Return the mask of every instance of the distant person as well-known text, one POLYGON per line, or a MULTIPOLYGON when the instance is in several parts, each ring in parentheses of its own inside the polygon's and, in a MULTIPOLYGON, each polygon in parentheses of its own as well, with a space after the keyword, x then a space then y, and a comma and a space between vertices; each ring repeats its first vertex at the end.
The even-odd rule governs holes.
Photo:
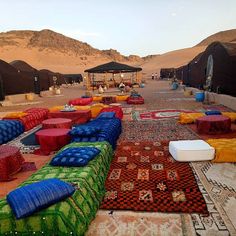
POLYGON ((152 76, 151 77, 153 81, 154 79, 154 74, 152 74, 152 76))
POLYGON ((119 85, 119 89, 123 92, 125 88, 125 85, 122 81, 119 85))
POLYGON ((159 74, 155 73, 154 78, 156 81, 158 79, 158 75, 159 74))

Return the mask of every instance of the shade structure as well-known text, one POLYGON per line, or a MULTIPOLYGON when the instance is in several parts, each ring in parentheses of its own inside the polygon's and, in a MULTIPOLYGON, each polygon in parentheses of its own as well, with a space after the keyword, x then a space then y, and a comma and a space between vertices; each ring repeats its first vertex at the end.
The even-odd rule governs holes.
POLYGON ((124 64, 123 64, 116 62, 113 61, 105 64, 103 64, 98 66, 90 69, 85 70, 85 72, 92 73, 122 73, 133 72, 137 72, 142 70, 142 68, 138 67, 134 67, 124 64))
POLYGON ((138 85, 141 81, 141 76, 139 72, 143 69, 139 67, 135 67, 113 61, 108 63, 97 66, 96 67, 85 70, 85 72, 88 72, 88 77, 86 81, 86 85, 87 89, 94 89, 94 84, 96 87, 97 83, 95 83, 94 75, 95 73, 102 74, 104 73, 105 75, 103 81, 99 81, 99 85, 105 85, 108 87, 109 87, 109 83, 108 83, 106 75, 110 73, 110 75, 111 73, 113 78, 112 79, 114 82, 114 86, 117 86, 115 81, 114 79, 114 75, 120 73, 121 77, 121 81, 123 82, 123 73, 135 73, 135 80, 131 79, 131 80, 130 84, 134 83, 138 83, 138 85), (92 73, 92 77, 91 75, 92 73), (92 88, 91 86, 92 84, 92 88))

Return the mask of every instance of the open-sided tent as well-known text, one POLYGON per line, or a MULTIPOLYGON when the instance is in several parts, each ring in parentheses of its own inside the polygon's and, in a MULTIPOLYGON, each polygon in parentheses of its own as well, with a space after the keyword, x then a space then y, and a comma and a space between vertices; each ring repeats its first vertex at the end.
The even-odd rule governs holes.
POLYGON ((111 62, 97 66, 93 68, 85 70, 88 74, 88 79, 87 77, 86 84, 88 90, 91 86, 94 86, 94 74, 97 73, 101 74, 101 73, 105 74, 104 83, 104 85, 108 85, 107 76, 108 74, 112 74, 113 82, 114 80, 114 75, 120 73, 121 75, 124 73, 135 73, 135 77, 131 83, 138 83, 138 85, 141 81, 141 75, 140 71, 142 71, 142 68, 138 67, 128 66, 130 65, 123 64, 116 62, 113 61, 111 62))

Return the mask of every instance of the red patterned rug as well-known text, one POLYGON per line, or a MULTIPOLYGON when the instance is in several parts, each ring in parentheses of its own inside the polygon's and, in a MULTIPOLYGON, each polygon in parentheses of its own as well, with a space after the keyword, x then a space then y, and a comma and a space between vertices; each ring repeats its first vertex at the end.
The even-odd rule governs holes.
POLYGON ((106 189, 106 193, 101 206, 102 209, 117 210, 153 211, 156 212, 175 212, 208 214, 206 203, 199 189, 190 166, 186 163, 176 162, 171 156, 168 151, 168 142, 121 142, 117 147, 105 185, 106 189))
POLYGON ((133 115, 134 116, 134 120, 155 120, 162 119, 175 118, 179 118, 179 114, 182 112, 187 113, 195 112, 194 111, 186 110, 166 109, 164 110, 159 110, 143 112, 139 112, 135 111, 133 115))

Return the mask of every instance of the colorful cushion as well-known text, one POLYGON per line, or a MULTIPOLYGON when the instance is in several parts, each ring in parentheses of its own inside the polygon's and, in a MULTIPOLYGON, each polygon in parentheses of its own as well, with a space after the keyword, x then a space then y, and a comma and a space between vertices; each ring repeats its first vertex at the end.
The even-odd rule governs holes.
POLYGON ((205 114, 208 115, 219 115, 223 114, 219 111, 215 110, 210 110, 212 111, 206 111, 205 114))
POLYGON ((102 109, 108 107, 108 105, 105 105, 101 103, 98 103, 91 105, 91 112, 92 118, 96 118, 98 114, 99 114, 102 109))
POLYGON ((13 118, 11 119, 15 118, 16 119, 21 118, 27 115, 27 113, 23 112, 11 112, 13 113, 9 113, 5 116, 3 117, 7 119, 8 118, 13 118))
POLYGON ((236 138, 232 138, 234 139, 211 139, 207 140, 208 144, 215 148, 216 152, 215 159, 214 158, 213 162, 236 162, 236 138))
POLYGON ((203 113, 180 113, 179 118, 179 123, 184 124, 190 124, 195 122, 197 118, 199 118, 205 116, 205 114, 203 113))
POLYGON ((226 116, 230 118, 232 123, 236 122, 236 112, 222 112, 222 115, 226 116))
POLYGON ((82 136, 88 137, 86 136, 92 136, 96 134, 100 131, 100 127, 88 126, 89 125, 80 126, 82 125, 78 126, 72 129, 69 133, 71 136, 77 135, 82 136))
POLYGON ((30 215, 37 211, 45 208, 70 196, 75 192, 75 188, 71 185, 58 179, 48 179, 39 182, 30 184, 26 186, 21 187, 14 190, 7 195, 7 200, 12 209, 14 214, 17 219, 20 219, 30 215))
POLYGON ((17 121, 19 120, 15 120, 11 119, 13 120, 0 120, 0 145, 9 141, 10 141, 18 136, 24 132, 24 127, 22 123, 23 122, 17 121))
POLYGON ((183 162, 196 161, 201 161, 212 160, 214 157, 215 152, 214 148, 209 145, 208 143, 202 140, 179 140, 177 141, 170 141, 169 144, 169 151, 175 160, 183 162))
POLYGON ((72 147, 64 150, 55 156, 50 163, 50 165, 57 166, 69 166, 78 167, 88 165, 86 164, 100 153, 100 150, 94 147, 72 147))
POLYGON ((114 112, 104 112, 100 113, 97 117, 97 119, 98 119, 109 118, 107 119, 115 118, 116 113, 114 112))

